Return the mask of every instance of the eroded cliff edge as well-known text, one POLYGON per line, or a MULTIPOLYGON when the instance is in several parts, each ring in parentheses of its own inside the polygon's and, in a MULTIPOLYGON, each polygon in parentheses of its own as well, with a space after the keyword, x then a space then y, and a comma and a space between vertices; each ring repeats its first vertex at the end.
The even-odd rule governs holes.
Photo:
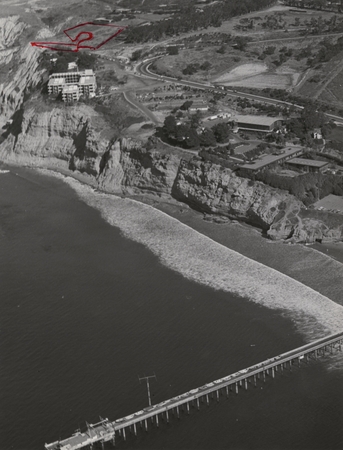
POLYGON ((73 106, 47 107, 40 106, 39 111, 34 103, 28 103, 24 109, 18 111, 11 126, 6 132, 5 139, 0 145, 0 157, 2 161, 33 166, 46 167, 80 172, 89 175, 100 189, 107 192, 124 194, 147 193, 168 197, 186 203, 196 210, 221 217, 240 220, 261 227, 271 239, 291 239, 296 242, 333 241, 343 240, 343 227, 342 218, 333 214, 308 209, 298 200, 287 192, 239 177, 229 169, 207 162, 201 161, 198 157, 188 160, 183 159, 172 154, 164 154, 154 149, 148 150, 140 142, 122 138, 118 140, 105 119, 92 108, 81 103, 73 106))

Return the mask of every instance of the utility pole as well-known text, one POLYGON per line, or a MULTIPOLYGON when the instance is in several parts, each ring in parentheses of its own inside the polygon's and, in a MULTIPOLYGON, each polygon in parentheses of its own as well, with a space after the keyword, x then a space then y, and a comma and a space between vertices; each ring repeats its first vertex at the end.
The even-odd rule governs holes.
POLYGON ((148 396, 149 406, 151 406, 151 401, 150 388, 150 384, 149 379, 151 378, 155 378, 156 380, 156 376, 155 374, 151 376, 138 377, 140 382, 143 380, 146 380, 147 390, 148 396))

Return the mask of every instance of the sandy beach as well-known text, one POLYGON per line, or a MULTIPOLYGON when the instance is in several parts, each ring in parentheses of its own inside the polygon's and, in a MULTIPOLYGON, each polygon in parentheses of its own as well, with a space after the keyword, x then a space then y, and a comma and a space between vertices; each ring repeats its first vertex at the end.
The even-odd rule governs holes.
MULTIPOLYGON (((204 221, 201 214, 193 212, 187 207, 172 201, 159 202, 154 198, 143 197, 125 198, 101 192, 81 183, 73 178, 49 172, 68 184, 86 204, 99 211, 102 217, 111 225, 119 228, 124 236, 144 245, 157 256, 162 264, 189 279, 217 290, 228 292, 274 310, 292 320, 299 331, 310 341, 341 330, 343 319, 343 307, 339 300, 342 284, 343 265, 320 252, 301 246, 290 246, 266 240, 258 230, 235 223, 216 224, 204 221)), ((45 170, 41 170, 46 174, 50 174, 45 170)))
POLYGON ((193 210, 186 205, 174 202, 161 201, 147 196, 136 196, 137 200, 151 204, 156 208, 168 214, 217 242, 249 258, 281 272, 310 287, 338 303, 343 305, 343 299, 341 294, 343 289, 343 243, 323 245, 317 244, 310 246, 271 241, 263 236, 262 231, 254 227, 234 221, 227 223, 217 223, 205 220, 203 214, 193 210))

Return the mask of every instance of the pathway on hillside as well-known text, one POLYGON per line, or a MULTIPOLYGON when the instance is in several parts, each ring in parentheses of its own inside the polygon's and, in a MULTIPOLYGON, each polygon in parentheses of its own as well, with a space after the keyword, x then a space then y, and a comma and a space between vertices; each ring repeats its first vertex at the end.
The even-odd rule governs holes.
POLYGON ((146 107, 131 96, 129 92, 124 91, 123 94, 124 99, 132 106, 133 106, 141 112, 147 117, 156 125, 160 125, 160 123, 154 114, 146 107))
POLYGON ((326 74, 326 80, 318 89, 314 95, 315 100, 316 98, 317 100, 320 96, 325 90, 330 83, 340 74, 343 69, 343 60, 339 62, 339 64, 328 74, 326 74))

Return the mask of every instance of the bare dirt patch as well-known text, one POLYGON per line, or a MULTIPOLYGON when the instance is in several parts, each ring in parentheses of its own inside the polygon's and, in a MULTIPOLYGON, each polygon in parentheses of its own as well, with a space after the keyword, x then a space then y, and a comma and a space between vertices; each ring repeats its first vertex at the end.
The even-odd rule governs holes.
POLYGON ((220 82, 228 82, 240 80, 243 78, 249 77, 260 74, 268 70, 268 66, 264 63, 248 63, 239 66, 232 70, 214 79, 213 81, 220 82))
POLYGON ((287 89, 292 87, 296 84, 300 74, 290 69, 287 72, 287 69, 278 70, 274 72, 267 72, 268 69, 266 65, 260 64, 245 64, 241 72, 243 75, 239 75, 240 71, 236 69, 214 80, 226 86, 237 86, 258 88, 261 89, 266 88, 287 89), (253 71, 249 74, 249 67, 253 71))

